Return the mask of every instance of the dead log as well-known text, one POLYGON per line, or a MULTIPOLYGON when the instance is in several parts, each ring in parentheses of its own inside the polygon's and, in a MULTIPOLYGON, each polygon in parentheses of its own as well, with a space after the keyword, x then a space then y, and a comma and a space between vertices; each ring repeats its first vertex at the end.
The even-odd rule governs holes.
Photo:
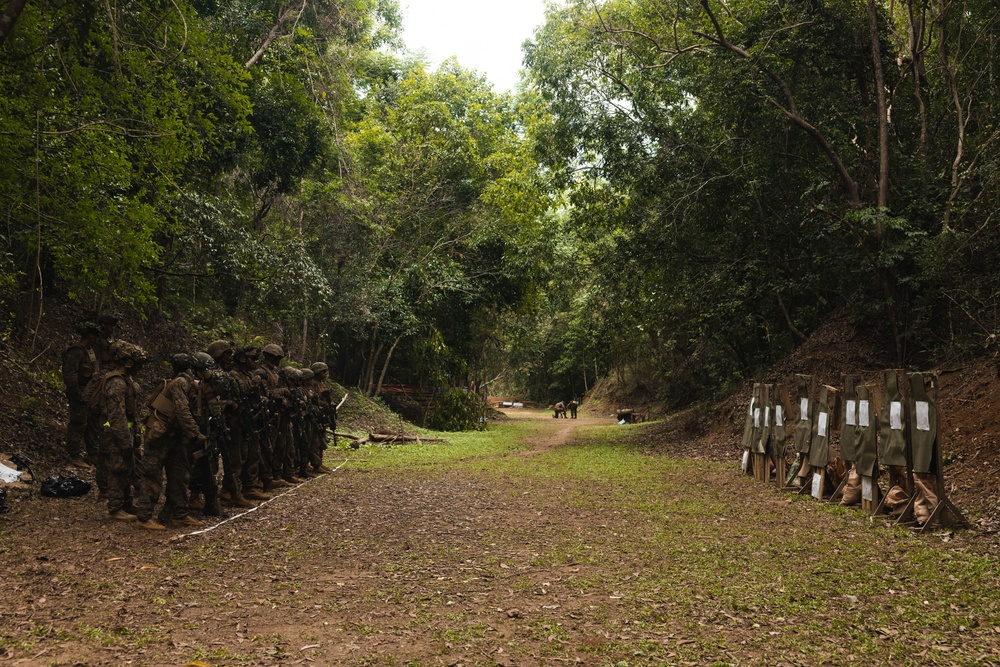
POLYGON ((422 438, 418 436, 414 436, 391 434, 380 434, 368 433, 367 441, 376 442, 447 442, 442 438, 422 438))

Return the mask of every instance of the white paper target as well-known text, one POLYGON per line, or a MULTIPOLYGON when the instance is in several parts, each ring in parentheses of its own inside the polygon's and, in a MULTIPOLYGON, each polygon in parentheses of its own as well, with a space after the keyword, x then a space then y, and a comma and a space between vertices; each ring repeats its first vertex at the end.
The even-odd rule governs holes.
POLYGON ((824 412, 820 412, 818 417, 817 432, 818 437, 826 437, 828 428, 828 413, 824 412))
POLYGON ((846 405, 845 424, 849 426, 857 426, 857 404, 855 400, 847 400, 846 405))
POLYGON ((890 407, 890 428, 893 430, 902 430, 902 403, 897 401, 892 401, 890 407))
POLYGON ((809 398, 802 398, 800 401, 800 421, 807 421, 809 417, 809 398))
POLYGON ((925 431, 930 431, 929 414, 929 403, 925 401, 916 401, 916 425, 918 430, 925 431))
POLYGON ((859 403, 859 415, 858 424, 862 427, 867 427, 871 424, 870 413, 870 405, 868 400, 861 400, 859 403))

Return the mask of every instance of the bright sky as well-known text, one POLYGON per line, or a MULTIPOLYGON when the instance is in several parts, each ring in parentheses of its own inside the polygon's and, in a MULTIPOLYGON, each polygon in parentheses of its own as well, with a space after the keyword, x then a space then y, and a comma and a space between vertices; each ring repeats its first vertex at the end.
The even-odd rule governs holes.
POLYGON ((399 0, 404 12, 404 27, 403 38, 408 49, 415 51, 424 50, 430 60, 430 67, 435 68, 445 59, 455 55, 463 67, 477 70, 485 74, 494 84, 497 91, 513 90, 518 80, 523 56, 520 45, 532 36, 534 28, 544 21, 545 0, 399 0))

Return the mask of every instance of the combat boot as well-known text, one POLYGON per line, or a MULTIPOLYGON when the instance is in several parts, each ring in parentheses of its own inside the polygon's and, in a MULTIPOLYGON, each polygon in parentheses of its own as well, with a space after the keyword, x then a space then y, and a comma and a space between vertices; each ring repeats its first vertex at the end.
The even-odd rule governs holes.
POLYGON ((144 521, 137 521, 136 526, 140 528, 148 530, 157 531, 165 530, 166 528, 164 525, 151 518, 144 521))
POLYGON ((188 508, 192 510, 202 510, 205 506, 205 500, 201 493, 197 492, 193 492, 190 496, 188 503, 188 508))
POLYGON ((116 520, 127 521, 136 520, 137 516, 134 514, 129 512, 124 509, 119 509, 110 514, 110 518, 116 520))
POLYGON ((250 500, 256 500, 260 501, 267 500, 271 497, 256 488, 250 488, 245 491, 243 495, 244 498, 250 500))
POLYGON ((172 525, 177 526, 202 527, 206 524, 204 522, 189 515, 179 518, 175 518, 171 520, 172 525))
POLYGON ((292 485, 283 479, 279 478, 274 478, 276 479, 270 481, 265 487, 265 490, 288 487, 292 485))
POLYGON ((78 468, 85 470, 92 470, 93 466, 79 455, 75 455, 69 459, 69 465, 78 468))
POLYGON ((237 494, 229 500, 229 504, 235 507, 240 508, 251 508, 256 506, 251 502, 243 495, 237 494))
POLYGON ((220 492, 219 497, 222 500, 228 501, 233 500, 233 495, 231 491, 225 489, 220 492))
POLYGON ((291 485, 297 485, 302 483, 306 481, 291 474, 287 475, 283 476, 284 481, 291 485))
POLYGON ((314 473, 324 474, 331 473, 332 469, 328 467, 323 464, 318 465, 313 468, 314 473))

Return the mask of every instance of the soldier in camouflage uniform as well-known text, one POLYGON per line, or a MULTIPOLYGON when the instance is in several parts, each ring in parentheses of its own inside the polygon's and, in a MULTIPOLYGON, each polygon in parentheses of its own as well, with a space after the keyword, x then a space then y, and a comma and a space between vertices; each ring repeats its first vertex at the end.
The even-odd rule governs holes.
POLYGON ((134 376, 147 358, 145 351, 139 346, 123 341, 115 341, 110 347, 110 362, 112 369, 89 383, 85 395, 91 406, 98 407, 104 420, 101 436, 101 452, 106 462, 108 474, 108 508, 111 518, 119 520, 131 520, 136 518, 132 501, 132 480, 134 473, 135 454, 133 450, 142 443, 138 420, 138 398, 139 388, 134 376))
POLYGON ((222 417, 226 425, 226 437, 219 442, 224 466, 221 498, 236 507, 245 508, 253 507, 252 503, 244 497, 242 483, 242 472, 248 453, 248 447, 239 410, 241 402, 245 402, 248 398, 242 391, 241 379, 233 364, 234 354, 231 344, 223 340, 215 340, 205 350, 214 360, 216 364, 230 379, 227 395, 218 397, 223 409, 222 417))
POLYGON ((302 455, 303 408, 301 394, 298 389, 299 375, 299 370, 290 366, 280 368, 279 377, 281 385, 286 393, 284 409, 284 425, 279 431, 279 440, 283 438, 284 444, 279 446, 285 453, 284 460, 283 479, 292 484, 302 483, 307 475, 296 474, 297 471, 301 473, 302 455))
POLYGON ((100 335, 100 329, 94 322, 79 322, 75 328, 80 337, 79 341, 67 348, 62 356, 62 373, 69 405, 69 421, 67 427, 67 451, 71 464, 80 467, 87 467, 98 461, 97 432, 97 416, 90 418, 90 409, 83 397, 84 390, 93 377, 99 373, 99 364, 95 350, 95 346, 100 335), (85 451, 89 462, 85 461, 82 456, 85 451))
POLYGON ((200 509, 204 516, 225 516, 219 504, 219 489, 217 483, 218 462, 222 443, 226 440, 223 416, 225 401, 222 397, 227 395, 230 390, 230 379, 228 375, 217 368, 210 355, 200 352, 192 355, 192 364, 203 364, 213 369, 199 384, 201 391, 197 394, 196 409, 192 411, 200 430, 206 437, 205 441, 193 442, 189 447, 189 459, 191 463, 191 472, 189 509, 200 509))
POLYGON ((189 515, 188 500, 188 486, 190 474, 187 450, 189 441, 203 443, 206 439, 194 417, 201 403, 196 378, 204 379, 213 372, 203 357, 193 361, 186 353, 171 356, 171 364, 175 372, 174 377, 163 382, 150 404, 151 413, 146 423, 146 436, 142 478, 137 508, 138 526, 150 530, 163 530, 167 524, 182 526, 203 526, 202 522, 189 515), (161 494, 164 470, 166 474, 166 500, 160 514, 161 523, 152 519, 153 512, 161 494), (193 373, 186 372, 193 367, 193 373))
POLYGON ((310 472, 309 467, 315 460, 314 451, 319 430, 318 410, 313 389, 314 374, 310 368, 303 368, 298 370, 298 384, 297 391, 300 403, 299 412, 300 418, 299 443, 298 474, 299 478, 310 478, 316 476, 310 472))
POLYGON ((262 432, 266 429, 266 410, 263 383, 263 379, 255 374, 259 349, 250 345, 236 351, 234 357, 235 364, 231 374, 238 393, 238 413, 245 454, 244 463, 241 469, 241 486, 244 498, 248 500, 265 500, 269 497, 257 487, 271 486, 270 462, 262 460, 261 441, 262 432))
POLYGON ((315 473, 327 473, 332 471, 322 463, 324 452, 327 448, 326 430, 328 426, 333 432, 336 427, 335 412, 336 408, 332 403, 332 391, 327 381, 328 375, 328 365, 323 362, 315 362, 309 367, 313 374, 313 378, 310 384, 310 389, 317 407, 317 431, 314 435, 315 441, 313 446, 311 464, 315 473))
POLYGON ((263 372, 269 399, 272 407, 269 434, 272 451, 272 463, 271 468, 275 482, 280 478, 289 484, 300 483, 301 479, 294 477, 294 453, 290 436, 291 424, 291 396, 287 386, 281 382, 278 372, 280 362, 284 354, 280 346, 272 343, 263 348, 264 362, 261 369, 263 372))

